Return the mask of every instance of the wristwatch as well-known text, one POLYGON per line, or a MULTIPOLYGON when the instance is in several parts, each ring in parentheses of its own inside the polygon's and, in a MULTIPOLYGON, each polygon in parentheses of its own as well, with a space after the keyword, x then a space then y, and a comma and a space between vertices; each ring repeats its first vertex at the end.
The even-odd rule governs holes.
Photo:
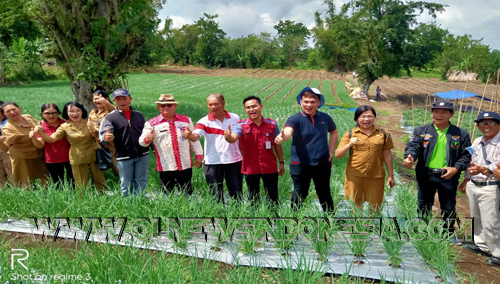
POLYGON ((279 161, 280 164, 284 164, 286 162, 282 161, 279 161))

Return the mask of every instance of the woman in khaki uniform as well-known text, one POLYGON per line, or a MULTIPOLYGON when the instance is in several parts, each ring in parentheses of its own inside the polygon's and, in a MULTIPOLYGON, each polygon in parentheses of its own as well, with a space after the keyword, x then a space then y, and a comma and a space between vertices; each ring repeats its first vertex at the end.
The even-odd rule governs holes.
POLYGON ((13 185, 18 185, 28 189, 31 182, 39 178, 43 187, 47 183, 49 174, 43 156, 43 146, 38 148, 36 137, 30 138, 29 133, 36 125, 35 120, 29 115, 21 115, 21 109, 15 102, 4 102, 0 110, 4 116, 8 118, 8 121, 2 129, 2 135, 6 138, 1 148, 8 151, 10 157, 12 172, 12 179, 13 185))
POLYGON ((50 136, 44 133, 42 126, 37 126, 34 131, 46 142, 52 143, 66 137, 70 145, 70 151, 69 155, 74 177, 75 183, 79 188, 85 188, 89 181, 91 173, 93 181, 96 188, 102 191, 106 188, 103 172, 99 170, 95 154, 97 134, 92 134, 87 125, 87 112, 82 105, 76 102, 71 102, 66 104, 63 110, 62 117, 68 121, 64 123, 50 136))
POLYGON ((373 209, 379 210, 384 198, 385 176, 384 163, 388 172, 387 186, 391 187, 394 186, 393 165, 391 149, 394 148, 391 136, 385 130, 375 126, 376 111, 371 106, 363 105, 356 110, 354 119, 357 123, 355 128, 345 133, 342 137, 334 156, 338 159, 344 157, 349 151, 349 157, 347 166, 345 172, 345 197, 354 201, 357 207, 362 208, 363 202, 368 201, 373 209))
MULTIPOLYGON (((101 123, 106 115, 112 111, 115 110, 115 106, 111 103, 109 99, 109 95, 103 90, 98 90, 93 93, 93 102, 96 107, 90 111, 88 123, 89 130, 94 131, 98 131, 101 123)), ((109 148, 112 156, 114 165, 112 168, 113 173, 117 176, 119 176, 119 171, 116 166, 117 164, 115 154, 116 150, 113 142, 108 142, 106 145, 107 148, 109 148)))

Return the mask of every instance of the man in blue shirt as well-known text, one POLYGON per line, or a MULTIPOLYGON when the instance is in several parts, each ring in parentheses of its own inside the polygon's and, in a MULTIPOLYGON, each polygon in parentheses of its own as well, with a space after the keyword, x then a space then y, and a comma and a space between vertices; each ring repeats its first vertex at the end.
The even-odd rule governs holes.
POLYGON ((334 206, 330 190, 330 179, 333 153, 338 140, 338 132, 335 124, 331 116, 325 113, 316 110, 324 104, 324 98, 318 89, 307 87, 301 91, 297 97, 297 102, 302 106, 302 111, 288 118, 286 123, 281 132, 275 139, 275 144, 279 144, 292 138, 290 172, 294 185, 294 193, 292 197, 292 207, 297 209, 308 194, 311 179, 314 181, 315 189, 324 212, 334 213, 334 206))

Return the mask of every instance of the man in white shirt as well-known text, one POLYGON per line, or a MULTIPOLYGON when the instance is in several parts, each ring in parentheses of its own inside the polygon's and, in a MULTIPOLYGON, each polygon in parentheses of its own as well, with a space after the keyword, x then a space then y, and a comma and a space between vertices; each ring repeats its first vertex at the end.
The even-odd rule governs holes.
POLYGON ((467 169, 464 182, 458 188, 462 193, 466 192, 469 200, 470 212, 473 218, 474 240, 474 244, 464 244, 464 247, 474 252, 482 253, 492 256, 485 261, 490 265, 500 267, 500 226, 499 213, 500 199, 499 182, 494 173, 497 168, 496 164, 500 162, 500 114, 488 111, 478 115, 476 122, 478 129, 482 132, 483 136, 475 139, 470 149, 472 161, 467 169))
POLYGON ((241 172, 242 160, 242 156, 239 149, 239 142, 233 143, 228 143, 225 139, 224 134, 225 130, 235 129, 240 118, 237 114, 227 112, 224 108, 225 106, 225 100, 222 94, 215 93, 208 96, 207 100, 207 104, 209 111, 208 115, 200 119, 196 124, 193 131, 188 127, 183 134, 184 138, 194 142, 199 140, 201 136, 205 136, 204 147, 204 168, 206 180, 212 193, 220 203, 224 203, 223 192, 223 183, 225 179, 230 196, 233 198, 241 199, 242 191, 242 176, 241 172))

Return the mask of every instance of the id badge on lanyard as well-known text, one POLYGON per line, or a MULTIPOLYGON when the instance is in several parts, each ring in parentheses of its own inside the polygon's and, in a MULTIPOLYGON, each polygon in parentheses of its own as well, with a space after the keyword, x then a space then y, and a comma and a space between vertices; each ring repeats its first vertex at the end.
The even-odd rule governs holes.
POLYGON ((272 145, 270 140, 269 139, 269 134, 266 134, 267 139, 265 143, 265 149, 268 150, 272 148, 272 145))

